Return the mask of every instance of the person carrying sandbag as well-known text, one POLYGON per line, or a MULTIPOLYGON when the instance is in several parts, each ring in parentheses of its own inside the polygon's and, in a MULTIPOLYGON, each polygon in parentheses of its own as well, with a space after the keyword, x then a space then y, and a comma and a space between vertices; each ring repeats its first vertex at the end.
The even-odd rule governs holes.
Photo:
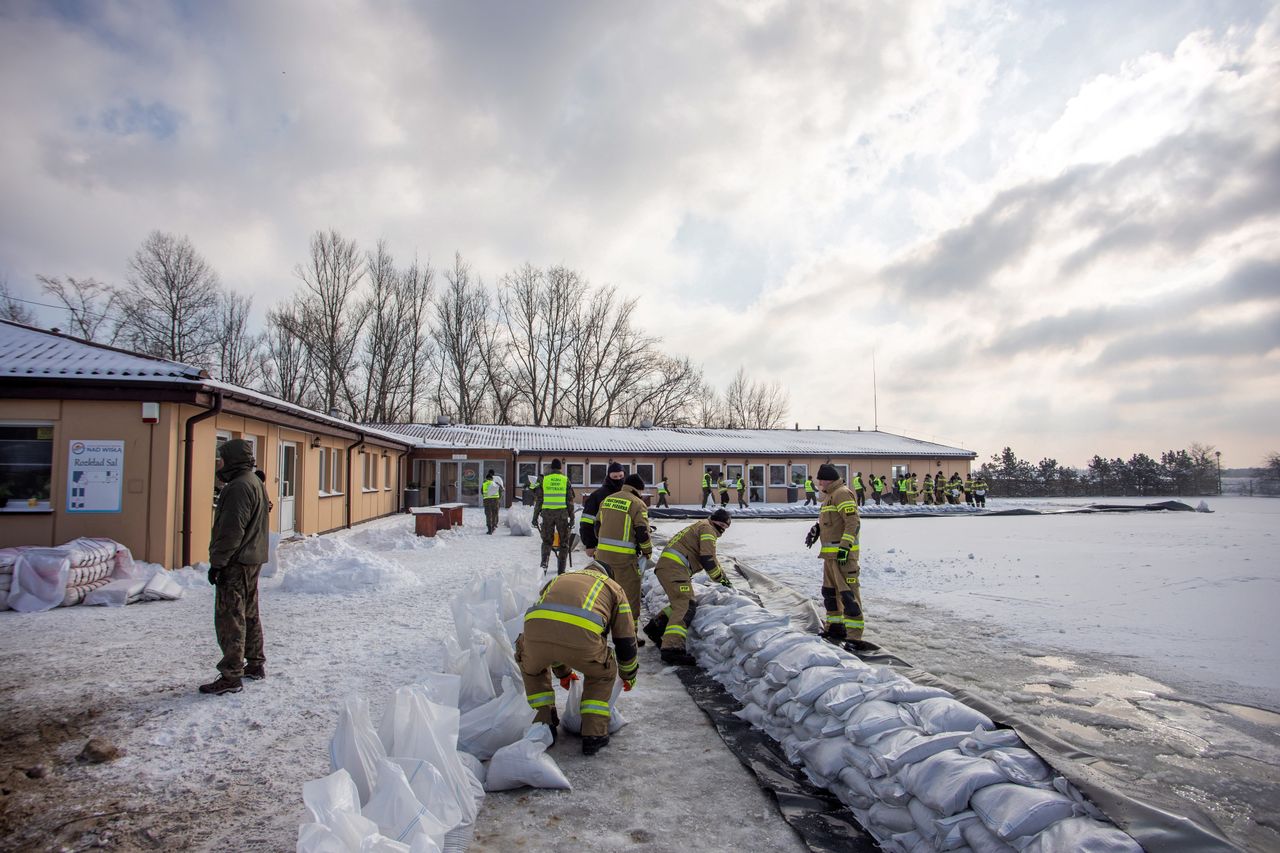
POLYGON ((696 664, 696 660, 685 651, 688 627, 692 624, 697 605, 693 595, 691 577, 699 571, 704 569, 711 579, 726 586, 732 587, 716 557, 716 542, 730 526, 731 516, 727 510, 721 508, 714 511, 709 518, 696 521, 676 534, 669 540, 657 562, 655 574, 670 602, 669 606, 644 626, 644 631, 655 643, 661 645, 661 658, 664 663, 687 666, 696 664))
POLYGON ((855 497, 832 464, 822 464, 816 478, 825 498, 819 509, 819 522, 813 526, 806 538, 806 545, 820 544, 820 556, 823 562, 823 579, 821 589, 826 611, 827 627, 823 637, 837 643, 849 642, 856 646, 860 643, 864 628, 864 615, 861 604, 859 585, 860 518, 855 497))
POLYGON ((535 712, 535 722, 545 723, 555 732, 559 722, 551 679, 552 673, 566 690, 581 671, 584 678, 581 703, 583 755, 593 755, 609 743, 610 700, 615 681, 621 676, 625 691, 631 690, 639 673, 633 611, 622 588, 606 574, 604 567, 594 561, 582 570, 559 574, 544 586, 537 602, 525 612, 523 633, 516 640, 516 660, 521 669, 527 700, 535 712), (614 649, 610 649, 607 635, 612 635, 614 649))

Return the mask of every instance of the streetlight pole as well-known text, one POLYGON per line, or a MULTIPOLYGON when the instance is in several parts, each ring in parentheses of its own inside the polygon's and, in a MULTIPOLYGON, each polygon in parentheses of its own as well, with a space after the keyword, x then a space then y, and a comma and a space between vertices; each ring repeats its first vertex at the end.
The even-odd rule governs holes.
POLYGON ((1220 462, 1221 455, 1221 451, 1215 451, 1215 455, 1217 464, 1217 478, 1218 484, 1217 492, 1219 496, 1222 494, 1221 461, 1220 462))

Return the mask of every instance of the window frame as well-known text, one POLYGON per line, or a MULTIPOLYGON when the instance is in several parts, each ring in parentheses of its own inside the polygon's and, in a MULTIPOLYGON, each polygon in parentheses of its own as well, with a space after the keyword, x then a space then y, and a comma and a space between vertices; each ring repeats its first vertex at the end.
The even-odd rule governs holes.
POLYGON ((336 448, 327 448, 325 452, 331 453, 330 466, 330 484, 331 490, 326 496, 331 497, 345 494, 346 485, 343 475, 344 467, 343 450, 336 448))
POLYGON ((34 498, 38 503, 33 507, 29 503, 33 498, 11 498, 7 496, 0 506, 0 514, 39 514, 52 513, 56 511, 52 500, 55 489, 54 476, 54 446, 57 433, 57 424, 51 421, 31 420, 5 420, 0 422, 0 428, 19 429, 35 429, 38 435, 33 439, 12 439, 16 441, 43 441, 39 437, 39 430, 49 429, 48 447, 49 453, 48 464, 48 497, 42 500, 38 496, 34 498), (22 502, 12 507, 7 506, 10 500, 22 502))
POLYGON ((592 481, 588 484, 592 487, 598 487, 603 485, 604 480, 607 476, 608 463, 590 463, 588 474, 592 481), (597 480, 597 468, 599 472, 599 477, 597 480))
POLYGON ((383 464, 383 475, 384 479, 383 486, 383 491, 390 491, 392 481, 391 466, 391 459, 390 455, 385 454, 382 456, 383 464))
POLYGON ((321 448, 318 460, 318 496, 324 496, 330 494, 329 454, 327 448, 321 448))
POLYGON ((785 463, 768 463, 767 486, 775 488, 785 488, 792 485, 787 479, 788 467, 785 463), (774 479, 774 468, 779 469, 779 476, 777 480, 774 479))
POLYGON ((743 464, 739 463, 733 463, 725 465, 726 473, 725 479, 729 482, 731 486, 735 486, 739 478, 743 479, 745 485, 746 471, 743 464), (734 469, 737 469, 737 475, 733 474, 734 469))
POLYGON ((565 463, 565 472, 571 485, 577 487, 585 487, 584 477, 585 477, 586 464, 581 462, 565 463), (578 470, 575 478, 575 468, 578 470))
POLYGON ((636 473, 640 475, 645 480, 646 486, 651 486, 655 485, 656 469, 655 463, 647 462, 635 464, 636 473), (641 473, 641 468, 649 468, 649 473, 647 477, 641 473))
POLYGON ((809 467, 808 463, 794 463, 790 465, 791 485, 798 487, 803 489, 805 481, 809 478, 809 467), (798 479, 796 475, 798 470, 803 472, 798 479))

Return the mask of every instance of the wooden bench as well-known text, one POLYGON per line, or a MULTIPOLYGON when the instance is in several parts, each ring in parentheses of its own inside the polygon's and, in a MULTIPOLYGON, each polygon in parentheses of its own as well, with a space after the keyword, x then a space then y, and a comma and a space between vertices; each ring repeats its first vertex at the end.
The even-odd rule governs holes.
POLYGON ((426 537, 434 537, 439 529, 442 529, 442 521, 444 530, 448 527, 446 514, 440 509, 435 507, 415 507, 410 509, 410 513, 414 516, 416 535, 426 537))
POLYGON ((443 511, 445 517, 440 529, 446 530, 455 525, 459 526, 463 524, 463 509, 468 505, 463 503, 446 503, 437 505, 440 510, 443 511))

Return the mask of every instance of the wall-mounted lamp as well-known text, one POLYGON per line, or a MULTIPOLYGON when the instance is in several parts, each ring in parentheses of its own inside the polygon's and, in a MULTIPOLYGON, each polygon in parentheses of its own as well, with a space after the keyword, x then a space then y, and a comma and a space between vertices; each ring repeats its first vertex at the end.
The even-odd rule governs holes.
POLYGON ((687 464, 688 466, 692 466, 693 464, 693 458, 692 460, 691 458, 687 460, 687 464))
POLYGON ((318 435, 314 436, 309 446, 314 449, 317 449, 321 447, 321 440, 318 435))

